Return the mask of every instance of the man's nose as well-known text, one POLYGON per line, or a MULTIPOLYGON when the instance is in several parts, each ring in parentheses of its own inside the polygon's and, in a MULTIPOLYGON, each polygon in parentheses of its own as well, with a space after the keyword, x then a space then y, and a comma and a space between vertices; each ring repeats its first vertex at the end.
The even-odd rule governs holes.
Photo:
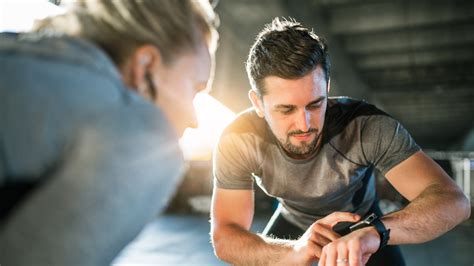
POLYGON ((297 114, 296 122, 296 126, 298 130, 300 130, 304 132, 306 132, 309 130, 310 126, 311 114, 310 112, 306 110, 303 110, 297 114))

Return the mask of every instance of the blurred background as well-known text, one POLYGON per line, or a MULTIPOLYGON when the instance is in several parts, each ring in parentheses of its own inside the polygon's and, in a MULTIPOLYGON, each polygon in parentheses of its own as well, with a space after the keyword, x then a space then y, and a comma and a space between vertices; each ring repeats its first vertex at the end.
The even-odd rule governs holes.
MULTIPOLYGON (((195 101, 200 127, 186 132, 181 142, 188 165, 188 171, 164 215, 159 216, 122 254, 116 261, 117 265, 134 264, 188 264, 217 265, 222 264, 214 257, 209 241, 209 211, 212 188, 211 160, 213 148, 221 131, 236 114, 251 106, 246 94, 250 88, 244 66, 249 49, 259 31, 276 16, 296 19, 313 30, 328 43, 332 62, 330 96, 348 96, 369 101, 393 116, 405 126, 420 146, 447 171, 473 202, 474 191, 474 1, 447 0, 268 0, 214 0, 220 19, 220 44, 217 52, 215 77, 210 94, 200 94, 195 101)), ((472 219, 437 240, 421 245, 402 247, 409 265, 474 265, 474 230, 472 219)), ((10 0, 0 0, 0 30, 26 30, 34 19, 61 12, 59 0, 10 0)), ((401 207, 407 202, 379 175, 378 184, 384 210, 388 212, 401 207)), ((256 195, 256 210, 258 216, 253 227, 253 231, 261 231, 275 206, 275 202, 258 189, 256 195)))

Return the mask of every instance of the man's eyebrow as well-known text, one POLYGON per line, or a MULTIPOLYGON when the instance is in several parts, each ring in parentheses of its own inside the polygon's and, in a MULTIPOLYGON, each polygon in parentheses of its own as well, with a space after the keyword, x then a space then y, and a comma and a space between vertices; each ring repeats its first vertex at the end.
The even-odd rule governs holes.
MULTIPOLYGON (((289 109, 297 107, 295 105, 287 104, 278 104, 273 107, 275 109, 289 109)), ((315 100, 312 101, 305 106, 310 106, 318 103, 323 101, 326 97, 325 96, 321 96, 315 100)))
POLYGON ((295 108, 295 105, 279 104, 277 105, 276 106, 275 104, 274 109, 288 109, 295 108))
POLYGON ((323 101, 326 97, 324 96, 320 96, 319 98, 307 104, 307 106, 310 106, 318 103, 323 101))

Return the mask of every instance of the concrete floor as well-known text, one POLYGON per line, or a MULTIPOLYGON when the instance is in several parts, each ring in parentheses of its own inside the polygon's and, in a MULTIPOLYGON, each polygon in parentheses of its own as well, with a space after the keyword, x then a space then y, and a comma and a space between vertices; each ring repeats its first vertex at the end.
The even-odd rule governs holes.
MULTIPOLYGON (((134 242, 124 249, 112 265, 119 266, 126 266, 171 265, 226 265, 215 257, 209 239, 209 226, 208 217, 195 215, 175 215, 167 214, 159 217, 147 226, 134 242)), ((425 244, 401 246, 408 266, 474 266, 474 222, 471 220, 460 225, 453 230, 439 238, 425 244)), ((257 231, 262 231, 268 217, 262 217, 255 220, 252 230, 257 231)))

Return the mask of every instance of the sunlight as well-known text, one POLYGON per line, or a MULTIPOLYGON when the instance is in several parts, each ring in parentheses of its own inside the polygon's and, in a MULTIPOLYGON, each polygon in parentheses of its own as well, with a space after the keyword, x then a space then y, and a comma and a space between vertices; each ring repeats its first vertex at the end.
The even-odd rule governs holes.
POLYGON ((0 0, 0 31, 20 32, 30 30, 36 20, 44 18, 48 16, 59 14, 65 11, 64 9, 53 4, 45 0, 0 0))
POLYGON ((197 117, 199 123, 199 127, 195 129, 188 128, 181 139, 180 144, 186 160, 211 160, 212 152, 218 140, 218 138, 223 129, 234 119, 235 113, 207 93, 198 93, 194 100, 194 105, 196 109, 197 117))

